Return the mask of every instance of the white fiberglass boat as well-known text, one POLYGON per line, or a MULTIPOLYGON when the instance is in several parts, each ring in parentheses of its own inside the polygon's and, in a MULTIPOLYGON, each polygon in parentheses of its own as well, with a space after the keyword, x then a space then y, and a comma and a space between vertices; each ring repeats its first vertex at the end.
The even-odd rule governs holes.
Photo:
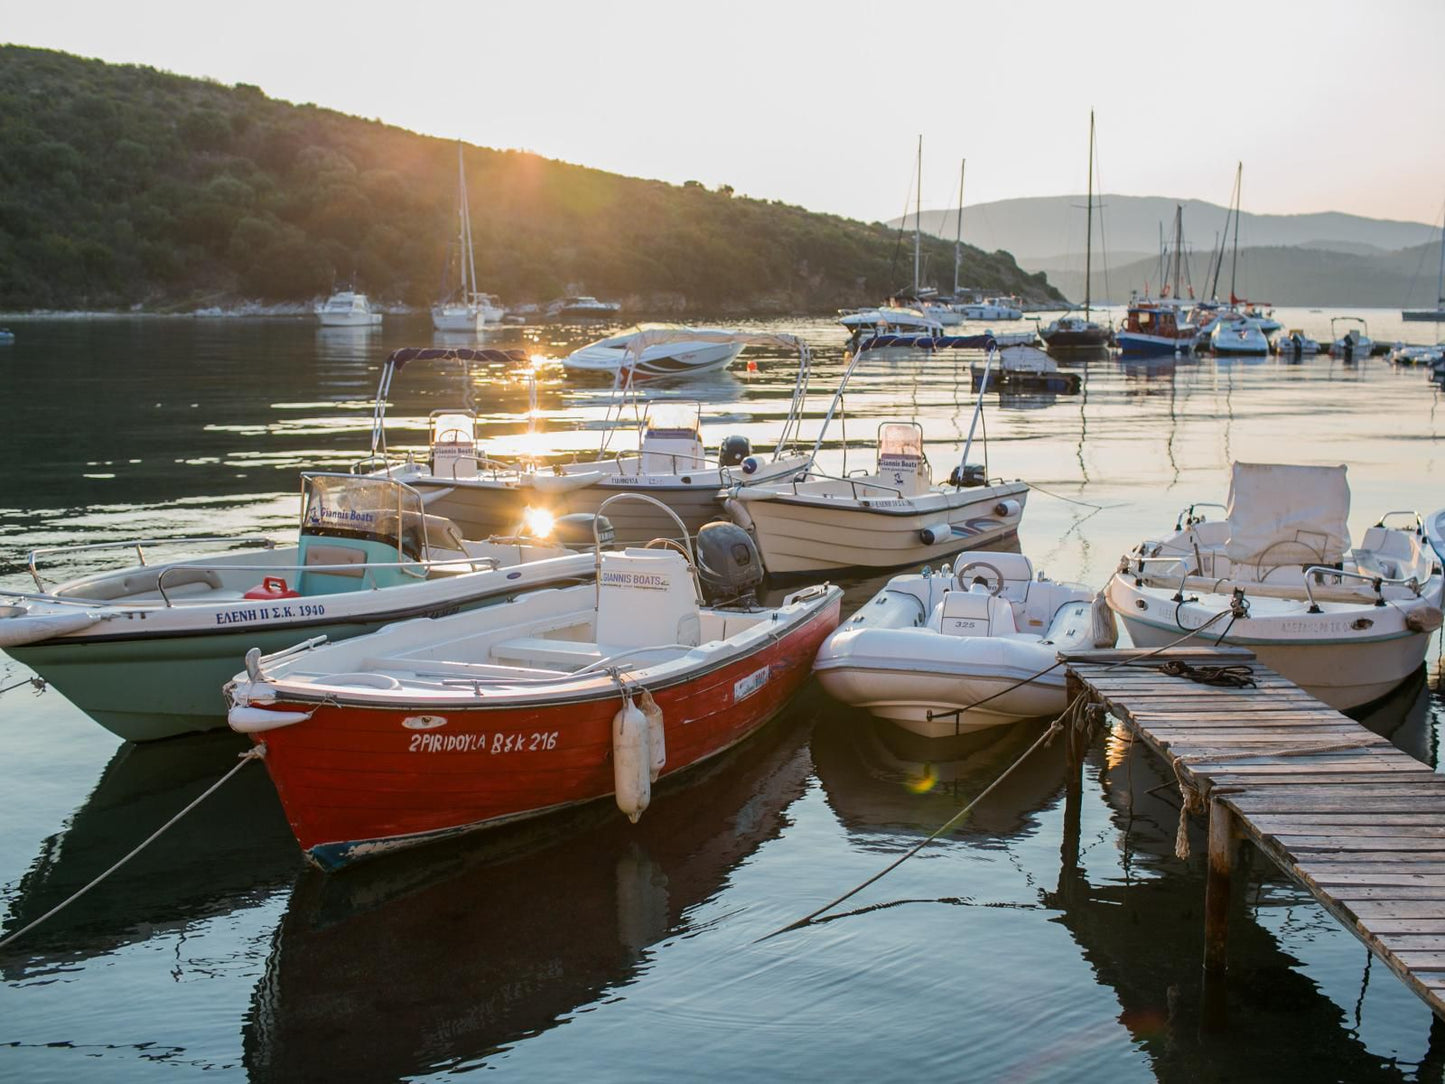
POLYGON ((1227 311, 1218 315, 1209 334, 1210 346, 1213 353, 1218 356, 1254 356, 1263 357, 1269 355, 1269 343, 1263 330, 1255 320, 1240 313, 1227 311))
POLYGON ((611 319, 619 313, 621 306, 619 301, 601 301, 591 296, 568 296, 553 302, 547 307, 546 314, 553 319, 611 319))
POLYGON ((138 551, 142 564, 46 586, 36 562, 62 550, 35 551, 29 559, 36 592, 0 590, 0 648, 37 673, 108 729, 127 741, 147 741, 225 725, 225 705, 219 691, 249 647, 278 652, 306 639, 346 639, 403 618, 442 615, 499 602, 528 588, 579 582, 591 578, 593 558, 544 542, 464 540, 453 525, 424 512, 419 495, 390 479, 349 475, 303 474, 301 522, 297 546, 269 547, 263 551, 220 553, 155 564, 145 564, 147 541, 79 547, 86 551, 123 548, 138 551))
POLYGON ((314 311, 322 327, 362 327, 379 325, 383 320, 382 312, 373 309, 366 295, 349 289, 335 292, 323 302, 316 305, 314 311))
POLYGON ((1169 537, 1144 542, 1124 558, 1105 589, 1105 597, 1138 647, 1169 645, 1197 629, 1193 643, 1203 646, 1219 643, 1251 649, 1261 661, 1334 708, 1348 711, 1384 696, 1421 666, 1430 635, 1441 623, 1442 578, 1440 557, 1427 543, 1418 516, 1410 528, 1368 527, 1359 546, 1351 549, 1348 530, 1349 494, 1345 468, 1235 463, 1225 519, 1209 522, 1190 505, 1169 537))
POLYGON ((896 576, 824 642, 813 664, 821 686, 837 700, 861 708, 925 738, 946 738, 1028 718, 1055 715, 1065 708, 1065 671, 1057 665, 1059 653, 1114 645, 1114 624, 1107 608, 1084 585, 1055 582, 1038 573, 1025 555, 1011 552, 973 551, 959 555, 953 568, 896 576))
MULTIPOLYGON (((1015 534, 1027 499, 1028 485, 1017 481, 988 481, 986 467, 968 462, 988 380, 985 374, 961 459, 946 484, 933 485, 931 468, 924 452, 922 427, 915 422, 886 422, 879 425, 876 469, 869 473, 833 477, 814 469, 804 478, 735 488, 725 503, 732 518, 755 535, 769 573, 786 574, 850 568, 889 568, 920 564, 963 549, 985 547, 1015 534)), ((849 363, 824 420, 812 453, 814 463, 829 425, 839 407, 852 372, 867 353, 859 351, 849 363)))
POLYGON ((1022 318, 1022 311, 1017 299, 1012 297, 991 297, 980 301, 958 304, 955 307, 966 320, 983 321, 1003 321, 1018 320, 1022 318))
POLYGON ((1279 356, 1286 358, 1299 358, 1316 355, 1320 350, 1320 343, 1306 335, 1299 329, 1290 329, 1287 333, 1279 339, 1276 345, 1276 351, 1279 356))
POLYGON ((1374 346, 1373 340, 1369 338, 1367 322, 1363 318, 1355 317, 1333 317, 1331 321, 1331 332, 1333 339, 1330 350, 1332 356, 1350 363, 1368 359, 1372 354, 1374 346), (1336 324, 1354 322, 1360 325, 1339 333, 1336 324))
POLYGON ((471 225, 462 147, 458 142, 458 234, 455 247, 456 255, 457 287, 449 295, 432 307, 433 326, 437 331, 471 333, 482 330, 487 322, 498 323, 504 315, 492 296, 478 293, 471 225))
POLYGON ((621 370, 633 377, 682 377, 726 368, 743 349, 745 344, 733 337, 738 333, 721 329, 668 328, 678 334, 677 340, 639 347, 644 332, 657 329, 663 325, 645 325, 637 330, 596 341, 573 352, 563 359, 562 364, 570 371, 616 376, 621 370), (718 342, 707 336, 728 336, 718 342), (698 333, 696 337, 687 337, 695 329, 698 333))
POLYGON ((872 332, 881 333, 917 335, 942 335, 944 325, 937 319, 924 313, 918 309, 887 306, 871 308, 839 311, 839 323, 856 335, 872 332))

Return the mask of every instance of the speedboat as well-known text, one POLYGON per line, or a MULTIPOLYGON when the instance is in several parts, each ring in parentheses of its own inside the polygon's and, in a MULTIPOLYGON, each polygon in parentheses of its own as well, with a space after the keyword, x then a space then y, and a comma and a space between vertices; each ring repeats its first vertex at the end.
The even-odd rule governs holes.
MULTIPOLYGON (((713 341, 705 337, 687 338, 687 333, 695 329, 680 327, 671 329, 679 333, 679 339, 639 348, 642 333, 661 325, 645 325, 638 330, 599 340, 572 352, 561 362, 569 371, 616 376, 620 370, 626 370, 633 377, 677 377, 725 369, 744 348, 744 343, 735 340, 713 341)), ((710 334, 729 335, 734 333, 717 329, 696 329, 710 334)))
POLYGON ((608 798, 634 822, 647 810, 653 784, 677 775, 741 742, 777 714, 807 678, 816 648, 838 623, 842 590, 825 584, 794 591, 773 608, 756 605, 751 595, 762 573, 747 537, 731 524, 713 525, 724 537, 700 546, 701 557, 653 547, 598 553, 595 583, 518 594, 502 604, 439 620, 402 622, 366 637, 278 657, 252 652, 227 690, 230 725, 265 747, 265 761, 302 851, 318 867, 331 870, 363 857, 608 798), (708 585, 733 599, 701 600, 695 574, 706 569, 708 585))
POLYGON ((358 327, 379 325, 383 318, 382 313, 372 307, 366 295, 349 289, 345 289, 335 292, 323 302, 316 305, 314 311, 322 327, 358 327))
MULTIPOLYGON (((1143 542, 1125 556, 1104 590, 1106 599, 1138 647, 1166 646, 1194 634, 1196 644, 1241 646, 1312 695, 1341 711, 1359 707, 1386 695, 1421 666, 1431 632, 1441 624, 1442 576, 1439 553, 1429 544, 1418 518, 1408 527, 1386 527, 1383 519, 1366 530, 1359 546, 1351 548, 1347 523, 1350 497, 1345 467, 1234 463, 1225 519, 1207 520, 1196 503, 1184 511, 1170 536, 1143 542)), ((1445 523, 1444 510, 1431 517, 1431 524, 1445 523)))
MULTIPOLYGON (((1077 394, 1082 386, 1082 378, 1079 373, 1062 371, 1055 360, 1043 351, 1029 345, 1013 345, 1000 348, 998 352, 999 364, 991 379, 994 390, 1003 393, 1048 392, 1058 394, 1077 394)), ((980 390, 987 373, 987 366, 971 365, 974 391, 980 390)))
POLYGON ((840 310, 839 322, 857 337, 868 332, 909 335, 942 335, 944 325, 937 319, 915 308, 892 306, 879 306, 872 308, 840 310))
MULTIPOLYGON (((725 437, 716 455, 708 454, 702 441, 700 404, 674 401, 649 403, 638 427, 638 450, 620 452, 611 447, 638 395, 629 370, 617 372, 613 398, 596 457, 539 469, 535 465, 499 463, 485 456, 476 439, 476 415, 469 405, 432 412, 428 450, 424 456, 391 457, 386 445, 385 405, 394 376, 407 364, 419 361, 461 362, 522 360, 497 350, 409 348, 393 352, 385 363, 377 389, 371 455, 355 466, 357 470, 373 469, 404 482, 420 492, 428 511, 454 521, 468 538, 509 532, 530 513, 557 517, 577 513, 594 513, 606 499, 619 492, 643 490, 680 516, 691 533, 722 514, 721 491, 795 477, 807 469, 812 457, 791 450, 801 396, 806 389, 811 354, 803 340, 791 335, 694 329, 651 328, 635 335, 632 348, 640 352, 685 337, 740 349, 747 344, 780 346, 798 351, 800 359, 792 407, 771 457, 753 453, 749 440, 740 434, 725 437)), ((623 508, 613 523, 617 541, 638 544, 672 533, 668 516, 647 505, 623 508)))
POLYGON ((1082 316, 1062 315, 1043 328, 1039 334, 1050 351, 1097 350, 1113 344, 1113 331, 1108 327, 1097 323, 1082 316))
POLYGON ((1197 328, 1185 320, 1181 308, 1175 303, 1167 299, 1154 300, 1144 299, 1131 302, 1124 321, 1116 334, 1116 343, 1124 356, 1166 356, 1192 353, 1197 337, 1197 328))
POLYGON ((301 523, 297 545, 278 548, 265 539, 250 540, 268 548, 248 552, 236 549, 237 539, 181 540, 231 543, 231 551, 147 564, 145 551, 156 543, 136 541, 36 551, 29 556, 35 592, 0 589, 0 648, 37 673, 98 722, 126 741, 147 741, 224 726, 225 706, 219 691, 250 646, 278 652, 305 640, 345 639, 403 618, 441 615, 491 604, 527 588, 578 582, 592 576, 592 559, 543 540, 469 541, 449 522, 424 512, 419 494, 389 478, 316 473, 302 475, 301 523), (99 551, 139 551, 141 565, 94 573, 49 587, 39 564, 63 552, 93 558, 99 551))
POLYGON ((1263 331, 1255 320, 1240 313, 1229 311, 1218 314, 1209 337, 1211 350, 1216 356, 1267 356, 1269 352, 1269 343, 1263 331))
POLYGON ((990 297, 983 300, 956 304, 955 307, 965 320, 982 321, 1008 321, 1022 319, 1022 311, 1017 299, 1012 297, 990 297))
POLYGON ((1348 363, 1370 358, 1375 345, 1368 335, 1368 324, 1362 317, 1333 317, 1331 321, 1331 333, 1334 337, 1330 349, 1331 355, 1348 363), (1352 327, 1342 333, 1337 333, 1337 324, 1342 322, 1354 322, 1360 324, 1358 328, 1352 327))
POLYGON ((1445 361, 1445 343, 1438 343, 1434 345, 1408 345, 1398 342, 1391 350, 1388 356, 1390 362, 1398 366, 1426 366, 1435 367, 1445 361))
POLYGON ((864 709, 924 738, 945 738, 1035 717, 1056 715, 1065 708, 1065 672, 1057 665, 1059 653, 1114 645, 1113 616, 1089 587, 1047 579, 1024 554, 981 550, 960 554, 952 568, 895 576, 821 645, 813 667, 824 690, 841 702, 864 709))
POLYGON ((1320 343, 1306 335, 1299 329, 1290 329, 1275 345, 1277 354, 1282 357, 1289 358, 1297 358, 1316 355, 1320 350, 1320 343))
POLYGON ((567 296, 549 305, 546 313, 550 318, 565 319, 609 319, 615 317, 621 308, 620 302, 611 301, 605 302, 591 296, 567 296))
MULTIPOLYGON (((876 466, 872 472, 833 476, 816 469, 785 481, 735 487, 724 503, 731 517, 754 534, 769 573, 786 574, 854 568, 882 569, 921 564, 964 549, 984 547, 1015 534, 1029 493, 1026 483, 987 479, 986 466, 968 462, 983 403, 980 391, 961 460, 945 484, 934 485, 919 423, 904 421, 882 422, 878 429, 876 466)), ((837 413, 852 373, 866 353, 859 353, 849 362, 813 448, 814 464, 830 421, 837 413)))

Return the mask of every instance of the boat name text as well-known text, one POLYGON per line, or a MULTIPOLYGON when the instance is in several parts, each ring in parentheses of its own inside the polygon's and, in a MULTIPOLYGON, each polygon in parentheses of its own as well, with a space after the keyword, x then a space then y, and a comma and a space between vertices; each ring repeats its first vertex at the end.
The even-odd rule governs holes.
POLYGON ((445 734, 432 732, 413 734, 410 740, 409 753, 479 752, 489 754, 501 754, 515 752, 549 751, 555 749, 559 731, 523 733, 477 733, 445 734))
POLYGON ((325 615, 325 605, 310 603, 298 603, 292 605, 264 607, 257 607, 252 609, 217 612, 215 616, 217 625, 279 619, 291 619, 325 615))
POLYGON ((667 578, 659 574, 654 573, 628 572, 612 570, 602 572, 602 586, 630 587, 644 589, 666 590, 668 586, 667 578))

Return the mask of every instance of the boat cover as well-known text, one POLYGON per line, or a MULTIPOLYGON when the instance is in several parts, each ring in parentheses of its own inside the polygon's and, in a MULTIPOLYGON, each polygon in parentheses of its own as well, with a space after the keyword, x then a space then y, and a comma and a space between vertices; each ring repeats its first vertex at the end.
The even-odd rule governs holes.
POLYGON ((1235 564, 1257 563, 1267 567, 1288 564, 1333 564, 1341 561, 1350 544, 1347 522, 1350 498, 1345 466, 1329 467, 1235 462, 1226 513, 1231 535, 1225 553, 1235 564))

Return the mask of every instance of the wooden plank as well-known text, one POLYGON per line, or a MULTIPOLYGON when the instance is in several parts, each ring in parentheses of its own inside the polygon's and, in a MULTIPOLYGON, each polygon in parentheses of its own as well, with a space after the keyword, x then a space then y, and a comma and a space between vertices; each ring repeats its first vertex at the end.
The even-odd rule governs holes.
POLYGON ((1060 653, 1060 658, 1069 664, 1077 663, 1081 666, 1101 666, 1108 663, 1135 661, 1147 655, 1160 659, 1183 659, 1187 661, 1197 658, 1232 663, 1254 660, 1256 656, 1246 648, 1226 647, 1180 647, 1170 649, 1166 654, 1156 654, 1154 649, 1128 648, 1097 649, 1060 653))
POLYGON ((1445 851, 1445 828, 1424 826, 1392 826, 1394 835, 1381 834, 1378 829, 1360 829, 1353 832, 1342 831, 1325 834, 1303 834, 1293 831, 1271 833, 1274 837, 1297 855, 1322 850, 1358 850, 1373 849, 1381 851, 1402 850, 1423 854, 1445 851))
POLYGON ((1370 928, 1378 935, 1389 938, 1392 944, 1396 937, 1406 937, 1439 935, 1445 941, 1445 916, 1419 917, 1394 917, 1381 914, 1370 919, 1370 928))
MULTIPOLYGON (((1428 813, 1385 813, 1371 816, 1366 824, 1355 814, 1316 813, 1260 813, 1252 816, 1251 821, 1257 829, 1266 832, 1288 831, 1296 829, 1303 825, 1327 827, 1341 831, 1355 829, 1362 833, 1367 833, 1376 828, 1383 829, 1395 826, 1434 827, 1442 825, 1439 817, 1428 813)), ((1445 825, 1437 828, 1445 835, 1445 825)))

